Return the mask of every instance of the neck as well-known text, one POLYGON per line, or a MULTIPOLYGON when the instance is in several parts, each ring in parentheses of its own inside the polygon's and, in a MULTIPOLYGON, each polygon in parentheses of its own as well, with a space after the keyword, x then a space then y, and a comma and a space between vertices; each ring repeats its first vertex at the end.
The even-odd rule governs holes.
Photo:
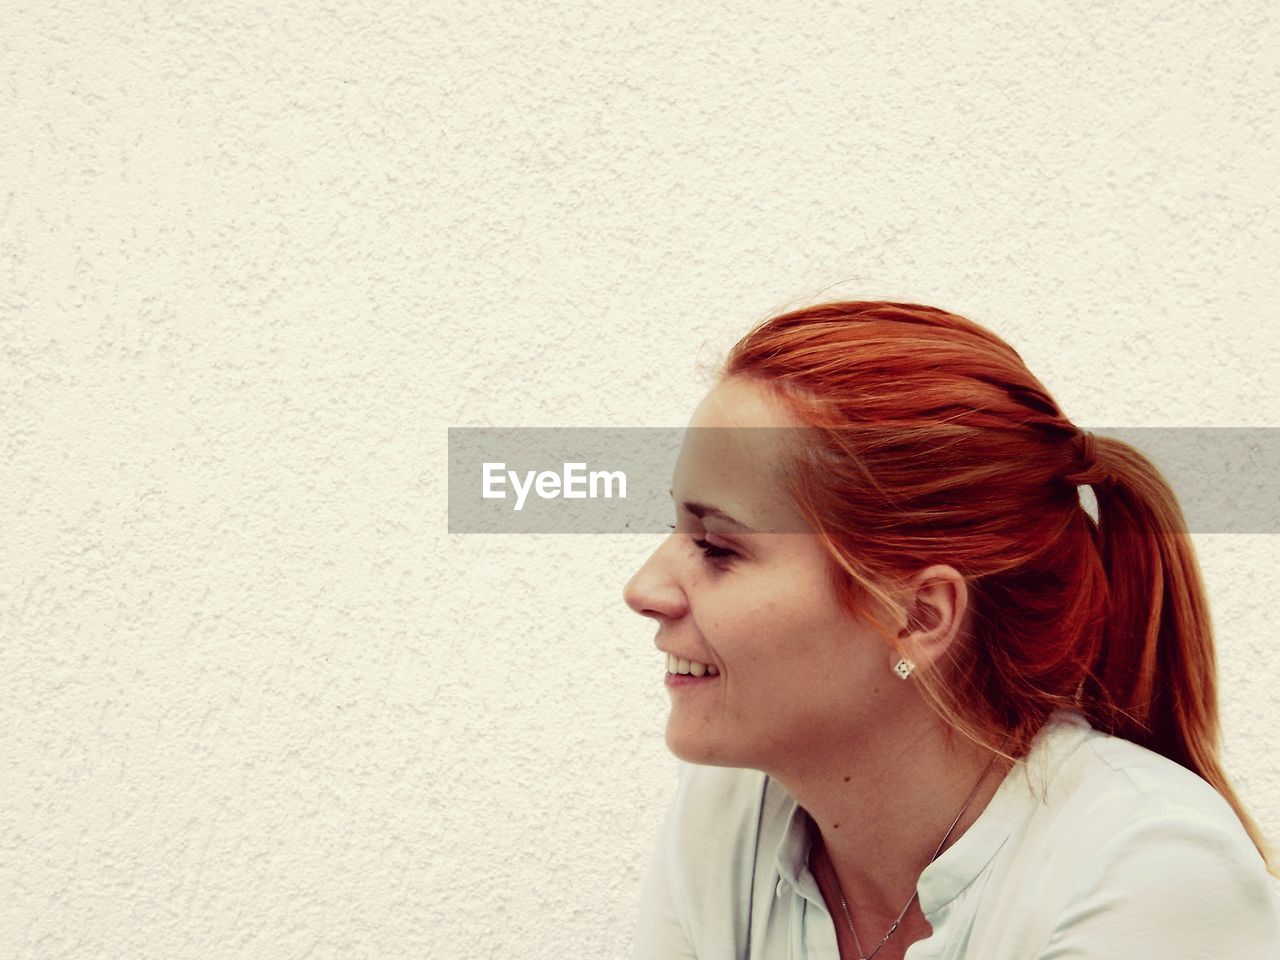
POLYGON ((916 888, 919 877, 954 822, 944 849, 952 845, 981 814, 998 788, 1010 764, 958 735, 949 740, 940 722, 930 713, 909 724, 895 723, 894 730, 854 741, 835 738, 845 749, 802 758, 785 770, 769 771, 809 814, 819 835, 813 838, 813 849, 827 857, 851 908, 856 902, 863 915, 895 918, 916 888))

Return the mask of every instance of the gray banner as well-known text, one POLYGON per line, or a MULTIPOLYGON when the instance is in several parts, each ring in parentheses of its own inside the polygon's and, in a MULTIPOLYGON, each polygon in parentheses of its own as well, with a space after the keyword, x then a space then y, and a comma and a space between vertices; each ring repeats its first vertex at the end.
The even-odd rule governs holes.
MULTIPOLYGON (((449 494, 448 529, 450 533, 665 533, 675 515, 670 493, 674 467, 687 431, 683 428, 448 428, 449 494)), ((1173 489, 1192 533, 1280 533, 1280 428, 1102 428, 1091 432, 1129 443, 1153 463, 1173 489)), ((776 441, 778 429, 720 428, 742 446, 776 441)))

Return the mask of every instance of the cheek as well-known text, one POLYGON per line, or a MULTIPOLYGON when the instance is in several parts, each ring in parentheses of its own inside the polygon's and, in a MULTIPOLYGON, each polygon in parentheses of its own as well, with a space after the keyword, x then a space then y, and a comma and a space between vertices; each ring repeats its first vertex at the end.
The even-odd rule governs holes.
POLYGON ((813 671, 828 668, 839 650, 836 640, 841 630, 848 630, 823 580, 796 575, 793 569, 785 565, 703 574, 698 591, 690 596, 693 618, 707 644, 726 664, 735 663, 741 668, 757 665, 778 672, 780 676, 813 676, 813 671))
POLYGON ((720 618, 717 631, 708 635, 709 644, 729 665, 738 667, 740 676, 744 668, 764 678, 791 686, 813 676, 815 670, 822 670, 831 653, 823 647, 821 626, 804 616, 803 612, 778 603, 767 602, 738 608, 720 618))

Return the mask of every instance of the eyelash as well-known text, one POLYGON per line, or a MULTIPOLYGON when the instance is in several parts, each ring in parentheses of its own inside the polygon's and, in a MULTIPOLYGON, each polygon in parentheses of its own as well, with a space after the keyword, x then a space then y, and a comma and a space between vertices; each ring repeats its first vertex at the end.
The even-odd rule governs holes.
MULTIPOLYGON (((736 555, 734 551, 714 545, 704 539, 694 539, 693 543, 702 551, 704 556, 708 561, 725 560, 736 555)), ((669 529, 674 530, 676 524, 667 524, 669 529)))

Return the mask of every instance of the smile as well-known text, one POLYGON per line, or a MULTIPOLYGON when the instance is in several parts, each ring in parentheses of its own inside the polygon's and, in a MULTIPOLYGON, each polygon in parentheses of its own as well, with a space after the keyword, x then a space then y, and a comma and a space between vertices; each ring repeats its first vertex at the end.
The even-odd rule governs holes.
POLYGON ((717 667, 699 662, 678 658, 671 654, 667 654, 667 672, 670 674, 691 675, 695 677, 700 677, 705 675, 716 676, 719 672, 717 667))

